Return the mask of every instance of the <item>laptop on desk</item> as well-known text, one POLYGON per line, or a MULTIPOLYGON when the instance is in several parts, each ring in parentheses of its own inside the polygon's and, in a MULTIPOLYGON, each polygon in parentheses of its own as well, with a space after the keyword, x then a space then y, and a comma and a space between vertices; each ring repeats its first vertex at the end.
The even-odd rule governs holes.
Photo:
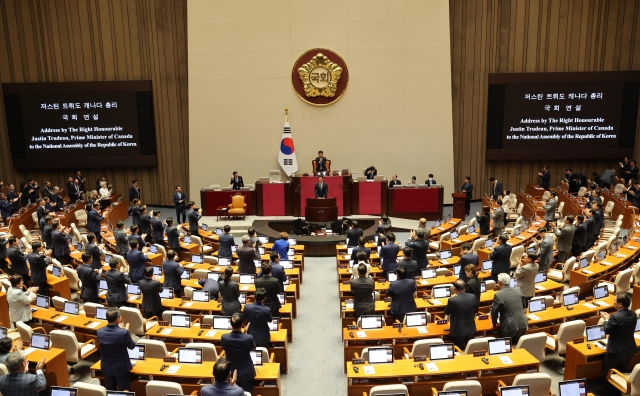
POLYGON ((145 359, 145 350, 146 346, 144 345, 135 345, 133 349, 127 349, 128 355, 132 365, 134 367, 137 362, 138 361, 144 361, 145 359))
POLYGON ((53 396, 77 396, 78 392, 77 388, 66 387, 52 386, 51 385, 50 391, 51 391, 50 395, 53 396))

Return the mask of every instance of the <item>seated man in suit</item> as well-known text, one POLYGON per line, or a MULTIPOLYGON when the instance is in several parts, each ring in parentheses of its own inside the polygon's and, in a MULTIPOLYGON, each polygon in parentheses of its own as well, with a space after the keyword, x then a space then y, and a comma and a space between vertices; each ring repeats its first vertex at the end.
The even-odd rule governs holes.
POLYGON ((428 178, 425 182, 426 185, 430 187, 432 185, 437 183, 434 178, 433 180, 434 175, 429 173, 428 178))
POLYGON ((397 179, 397 174, 393 174, 392 179, 393 180, 389 181, 389 187, 390 189, 394 187, 394 186, 401 185, 401 181, 397 179))
POLYGON ((403 268, 397 268, 396 272, 398 279, 390 283, 386 296, 392 298, 390 309, 394 319, 402 322, 406 313, 412 312, 416 311, 417 307, 414 297, 414 293, 417 291, 415 279, 407 277, 407 271, 403 268))
POLYGON ((240 188, 245 186, 244 185, 243 180, 241 176, 239 176, 237 171, 235 171, 234 170, 232 179, 230 181, 231 187, 232 185, 232 190, 240 190, 240 188))
POLYGON ((315 174, 322 174, 322 172, 328 172, 327 161, 327 160, 323 155, 323 151, 318 151, 318 157, 314 160, 315 166, 315 174))
POLYGON ((261 347, 270 347, 270 334, 269 323, 273 320, 270 308, 264 305, 267 292, 264 288, 257 288, 255 294, 255 302, 252 304, 245 304, 244 309, 245 320, 247 323, 247 333, 253 336, 256 346, 261 347))
POLYGON ((370 249, 365 247, 366 241, 364 237, 361 235, 358 239, 358 246, 353 249, 351 256, 351 260, 356 261, 356 257, 357 253, 361 251, 365 253, 366 255, 366 262, 369 262, 371 251, 370 249))
POLYGON ((245 394, 243 389, 236 385, 237 379, 237 371, 232 371, 230 362, 223 356, 217 360, 213 367, 213 374, 215 381, 213 384, 202 387, 201 392, 201 396, 244 396, 245 394))
POLYGON ((475 317, 478 307, 476 296, 473 294, 465 292, 465 283, 461 280, 456 280, 453 284, 455 291, 455 296, 450 298, 445 309, 444 314, 450 316, 450 336, 455 345, 464 350, 469 340, 475 337, 476 330, 475 317))
POLYGON ((231 363, 230 369, 237 372, 237 384, 246 392, 253 394, 254 380, 256 372, 249 352, 257 348, 253 336, 246 334, 242 331, 242 327, 244 320, 244 314, 237 312, 232 315, 231 320, 232 332, 221 336, 221 344, 227 358, 231 363))
POLYGON ((362 229, 358 227, 358 223, 357 220, 353 220, 350 225, 350 227, 348 231, 347 232, 347 246, 349 247, 353 247, 357 246, 359 237, 363 236, 363 231, 362 229))
POLYGON ((315 188, 315 192, 314 194, 316 198, 327 198, 328 196, 328 187, 326 183, 324 183, 323 178, 321 175, 318 179, 318 183, 316 183, 315 188))
POLYGON ((106 315, 108 324, 97 331, 98 342, 102 351, 101 364, 101 370, 105 377, 105 386, 107 390, 118 390, 122 391, 131 389, 131 377, 130 373, 132 365, 128 355, 127 349, 133 349, 135 344, 128 330, 129 326, 123 323, 118 308, 114 307, 110 307, 106 315))

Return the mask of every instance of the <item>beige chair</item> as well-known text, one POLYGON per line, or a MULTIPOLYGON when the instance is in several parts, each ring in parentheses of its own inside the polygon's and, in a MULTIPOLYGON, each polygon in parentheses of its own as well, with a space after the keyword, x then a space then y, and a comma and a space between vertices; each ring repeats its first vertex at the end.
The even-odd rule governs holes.
POLYGON ((624 394, 633 396, 640 395, 640 364, 636 364, 630 374, 624 374, 615 369, 610 369, 606 380, 610 383, 624 394))
POLYGON ((280 170, 270 170, 269 173, 269 181, 272 182, 279 182, 281 179, 281 175, 280 170))
POLYGON ((228 210, 227 212, 230 217, 237 217, 241 216, 245 219, 247 203, 246 205, 244 195, 238 194, 231 197, 231 204, 228 205, 228 210))
POLYGON ((95 316, 97 308, 100 307, 104 307, 104 305, 96 303, 86 302, 85 302, 83 306, 84 313, 87 314, 91 314, 95 316))
POLYGON ((205 254, 205 255, 213 253, 213 247, 208 245, 203 244, 202 239, 198 236, 192 235, 191 238, 192 243, 198 245, 199 250, 200 254, 205 254))
POLYGON ((565 354, 566 350, 566 343, 576 338, 582 337, 586 327, 584 320, 574 320, 567 322, 561 324, 556 335, 551 335, 546 332, 546 341, 545 345, 547 349, 557 352, 559 354, 565 354))
POLYGON ((187 343, 185 348, 202 348, 203 352, 203 361, 215 362, 218 360, 218 356, 217 351, 215 345, 208 343, 202 343, 194 342, 192 343, 187 343))
MULTIPOLYGON (((551 383, 552 381, 550 376, 545 373, 525 373, 516 375, 511 386, 518 386, 529 385, 529 392, 528 396, 546 396, 550 395, 551 383)), ((505 387, 506 385, 502 380, 498 380, 497 388, 505 387)))
POLYGON ((469 226, 474 226, 474 227, 477 233, 478 229, 478 224, 476 219, 475 216, 469 221, 469 226))
POLYGON ((548 269, 547 274, 548 278, 558 282, 565 282, 563 283, 569 282, 570 278, 571 271, 577 266, 575 257, 571 257, 564 263, 557 263, 555 268, 551 269, 548 269), (560 269, 557 268, 560 267, 560 269))
POLYGON ((263 347, 256 347, 256 352, 260 352, 261 356, 262 362, 273 362, 273 355, 270 357, 269 353, 267 348, 263 347))
POLYGON ((195 269, 193 273, 193 278, 196 279, 207 279, 208 273, 211 271, 204 269, 195 269))
POLYGON ((513 247, 510 258, 510 266, 512 269, 517 267, 517 266, 521 264, 522 259, 524 252, 524 246, 520 245, 513 247))
POLYGON ((81 291, 81 282, 79 278, 75 269, 69 265, 65 265, 63 268, 64 273, 66 278, 68 278, 69 282, 70 289, 77 291, 81 291))
POLYGON ((64 307, 65 302, 70 301, 65 298, 59 296, 55 296, 51 298, 54 307, 59 309, 63 309, 64 307))
POLYGON ((458 227, 458 234, 459 236, 463 236, 463 235, 467 234, 468 226, 469 225, 460 225, 462 226, 458 227))
POLYGON ((631 279, 632 275, 634 271, 634 268, 628 268, 623 270, 612 276, 612 280, 615 276, 614 282, 608 281, 600 281, 597 286, 606 285, 610 294, 614 294, 622 292, 627 292, 632 288, 631 279))
POLYGON ((515 213, 509 213, 507 217, 508 217, 508 220, 517 220, 519 216, 521 218, 524 205, 524 204, 519 202, 517 210, 515 213))
POLYGON ((605 205, 604 212, 604 218, 606 219, 610 219, 612 216, 612 212, 614 208, 615 205, 613 200, 611 200, 605 205))
POLYGON ((169 355, 169 353, 164 342, 159 340, 139 339, 137 345, 145 345, 145 358, 156 358, 161 359, 169 355))
POLYGON ((587 190, 586 187, 582 186, 579 190, 577 194, 578 198, 584 198, 585 194, 587 190))
POLYGON ((449 232, 444 232, 442 234, 437 242, 430 242, 429 245, 429 249, 439 251, 441 246, 441 243, 446 240, 450 240, 451 238, 451 233, 449 232))
POLYGON ((477 251, 480 249, 485 247, 486 243, 486 238, 478 238, 473 242, 472 249, 471 249, 474 254, 477 254, 477 251))
POLYGON ((164 310, 162 314, 162 321, 171 322, 171 317, 174 315, 189 315, 188 313, 181 311, 164 310))
POLYGON ((486 290, 493 290, 496 284, 497 283, 493 280, 486 278, 485 279, 485 284, 486 290))
MULTIPOLYGON (((534 357, 541 362, 545 360, 545 345, 547 340, 547 336, 543 333, 539 332, 538 333, 526 334, 521 337, 516 345, 516 349, 524 349, 528 351, 534 357)), ((553 299, 550 300, 553 302, 553 299)))
POLYGON ((488 341, 496 338, 494 337, 480 337, 469 340, 464 351, 464 355, 470 355, 477 351, 482 351, 480 350, 488 351, 488 341))
MULTIPOLYGON (((35 241, 40 241, 41 239, 41 234, 39 228, 34 229, 29 231, 26 228, 23 224, 19 224, 19 228, 23 236, 23 238, 25 238, 29 244, 33 243, 35 241)), ((35 223, 37 228, 38 223, 37 220, 35 223)))
POLYGON ((115 254, 114 254, 111 256, 117 258, 120 263, 121 266, 120 271, 123 272, 129 272, 129 267, 128 263, 123 256, 115 254))
POLYGON ((73 387, 78 389, 78 393, 77 396, 106 396, 106 388, 100 385, 90 384, 78 381, 79 382, 74 383, 73 387))
POLYGON ((411 353, 405 346, 404 353, 406 358, 411 359, 415 356, 425 356, 429 357, 429 349, 430 345, 437 345, 445 343, 442 339, 438 338, 431 338, 429 339, 423 339, 415 341, 412 347, 411 353))
POLYGON ((21 236, 20 241, 22 245, 24 250, 29 249, 31 250, 32 248, 31 244, 27 239, 26 237, 22 237, 21 236))
POLYGON ((0 364, 0 376, 7 375, 5 374, 9 374, 8 370, 5 364, 0 364))
POLYGON ((556 219, 560 219, 563 217, 564 201, 560 202, 555 213, 555 217, 556 219))
POLYGON ((548 201, 550 199, 550 195, 551 196, 549 191, 548 190, 544 192, 542 198, 540 198, 544 201, 548 201))
MULTIPOLYGON (((385 385, 375 386, 371 388, 369 392, 369 396, 376 396, 389 395, 398 396, 400 395, 409 396, 408 388, 404 385, 397 384, 399 385, 385 385)), ((367 392, 362 392, 365 394, 367 392)))
POLYGON ((77 225, 80 226, 86 226, 87 224, 87 220, 88 216, 86 210, 84 209, 78 209, 74 214, 77 221, 77 225))
POLYGON ((158 321, 157 322, 158 318, 154 316, 154 317, 148 319, 144 319, 139 309, 135 308, 127 307, 120 307, 119 310, 122 318, 122 322, 129 325, 129 333, 138 335, 142 336, 151 328, 157 325, 158 321))
POLYGON ((70 374, 73 376, 68 379, 73 380, 74 377, 80 378, 76 375, 73 366, 85 359, 89 356, 98 351, 96 339, 92 339, 80 345, 74 332, 66 330, 53 330, 49 333, 50 337, 51 347, 66 350, 66 360, 71 366, 70 374))
POLYGON ((146 396, 165 396, 168 394, 175 394, 184 395, 181 384, 174 382, 152 380, 147 382, 145 390, 146 390, 146 396))
POLYGON ((37 327, 33 328, 21 321, 17 321, 16 325, 20 338, 24 342, 31 343, 31 337, 34 331, 37 333, 47 334, 46 330, 42 327, 37 327))
POLYGON ((207 264, 211 264, 216 265, 218 264, 218 260, 217 257, 213 256, 209 256, 205 255, 203 258, 203 262, 207 264))
POLYGON ((466 391, 468 396, 482 396, 482 386, 480 382, 475 380, 463 380, 461 381, 450 381, 446 383, 443 387, 443 391, 466 391))
POLYGON ((194 288, 189 286, 187 286, 183 288, 184 296, 187 297, 192 298, 193 294, 194 288))
POLYGON ((164 246, 159 244, 155 244, 153 245, 157 247, 158 254, 161 254, 163 258, 163 261, 167 259, 167 255, 166 250, 164 246))
POLYGON ((579 295, 581 291, 581 290, 579 286, 575 286, 566 289, 562 291, 561 296, 561 298, 563 298, 565 294, 569 293, 578 292, 579 295))
MULTIPOLYGON (((590 264, 591 263, 595 254, 595 250, 591 249, 589 250, 588 250, 581 255, 580 258, 587 258, 587 260, 590 264)), ((577 261, 579 261, 578 259, 577 261)))

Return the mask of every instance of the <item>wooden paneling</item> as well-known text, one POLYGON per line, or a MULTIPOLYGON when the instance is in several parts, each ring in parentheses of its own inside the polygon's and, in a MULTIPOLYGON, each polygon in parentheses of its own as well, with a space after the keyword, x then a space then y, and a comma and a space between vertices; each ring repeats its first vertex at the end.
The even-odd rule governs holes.
MULTIPOLYGON (((592 172, 617 166, 617 160, 564 160, 560 158, 552 161, 510 160, 486 161, 485 154, 488 74, 502 72, 555 72, 640 70, 640 1, 630 0, 450 0, 454 156, 456 186, 462 186, 465 176, 470 176, 475 187, 474 198, 478 199, 489 190, 489 177, 494 176, 503 182, 504 187, 516 192, 530 182, 539 183, 537 172, 545 165, 550 165, 552 187, 558 183, 567 167, 590 176, 592 172)), ((637 132, 635 154, 639 157, 640 139, 637 132)))
MULTIPOLYGON (((62 82, 130 80, 152 80, 158 161, 156 167, 96 168, 80 169, 90 185, 101 176, 105 176, 123 196, 127 195, 131 180, 136 179, 141 183, 143 201, 148 204, 171 205, 174 184, 181 184, 184 191, 188 191, 188 103, 186 13, 186 0, 1 0, 0 5, 0 81, 4 83, 13 82, 62 82)), ((36 178, 42 186, 46 180, 64 188, 68 176, 75 174, 75 170, 43 170, 25 172, 14 170, 11 161, 3 103, 0 103, 0 180, 17 184, 28 177, 36 178)))

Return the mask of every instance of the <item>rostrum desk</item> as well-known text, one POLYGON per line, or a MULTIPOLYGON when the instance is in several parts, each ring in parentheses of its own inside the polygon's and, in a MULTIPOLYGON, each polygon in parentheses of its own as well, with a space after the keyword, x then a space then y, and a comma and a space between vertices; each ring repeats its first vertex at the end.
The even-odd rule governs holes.
POLYGON ((310 222, 322 222, 326 223, 335 221, 338 217, 338 208, 336 204, 336 200, 335 196, 330 198, 321 199, 315 198, 306 198, 305 215, 305 219, 310 222))

